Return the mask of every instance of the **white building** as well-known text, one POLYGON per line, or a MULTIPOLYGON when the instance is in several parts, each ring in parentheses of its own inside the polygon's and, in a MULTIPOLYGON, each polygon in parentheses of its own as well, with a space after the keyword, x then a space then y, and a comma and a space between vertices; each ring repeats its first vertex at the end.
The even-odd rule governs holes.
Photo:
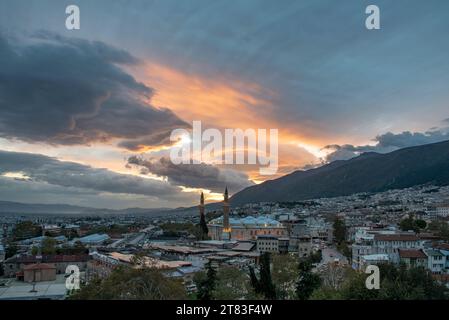
POLYGON ((416 235, 412 234, 375 234, 373 244, 373 252, 377 254, 387 254, 389 257, 389 261, 395 263, 399 263, 400 259, 399 254, 399 249, 422 249, 424 243, 416 235))
POLYGON ((3 245, 1 243, 0 246, 0 263, 2 263, 5 259, 5 249, 3 245))
POLYGON ((440 217, 448 217, 449 215, 449 204, 440 204, 442 205, 437 205, 435 208, 435 214, 440 217))
POLYGON ((374 253, 374 249, 372 245, 370 244, 353 244, 352 247, 352 268, 357 270, 361 270, 363 266, 362 256, 366 256, 371 255, 374 253))
POLYGON ((262 235, 257 237, 257 250, 262 253, 265 252, 275 253, 279 252, 279 241, 278 237, 272 236, 262 235))
MULTIPOLYGON (((267 235, 282 237, 287 236, 287 229, 279 222, 268 216, 262 216, 256 217, 248 216, 244 218, 229 218, 229 222, 231 230, 231 240, 255 240, 258 236, 267 235)), ((223 231, 223 216, 209 222, 208 226, 209 230, 209 235, 212 240, 221 240, 223 231)))
POLYGON ((386 254, 370 254, 372 255, 367 255, 361 256, 359 270, 363 270, 369 265, 376 265, 382 263, 388 263, 390 260, 388 255, 386 254))
POLYGON ((447 257, 438 250, 432 249, 429 249, 424 251, 428 258, 427 264, 428 262, 428 268, 432 273, 437 274, 441 274, 445 273, 446 258, 447 257))

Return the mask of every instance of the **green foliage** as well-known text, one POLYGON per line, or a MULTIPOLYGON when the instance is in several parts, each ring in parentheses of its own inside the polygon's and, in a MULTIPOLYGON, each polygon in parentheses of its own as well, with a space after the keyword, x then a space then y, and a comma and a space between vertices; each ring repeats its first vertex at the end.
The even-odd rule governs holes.
POLYGON ((163 230, 165 236, 172 237, 177 237, 190 235, 194 235, 197 239, 201 239, 201 229, 196 225, 192 223, 165 223, 161 225, 161 229, 163 230))
POLYGON ((270 254, 266 252, 261 255, 260 260, 261 260, 260 265, 260 276, 259 280, 255 274, 254 269, 250 268, 250 275, 251 283, 257 295, 258 294, 263 295, 266 299, 273 300, 277 299, 276 292, 276 288, 272 280, 271 274, 270 261, 270 254))
POLYGON ((221 267, 217 274, 217 278, 216 287, 213 293, 213 298, 220 300, 227 300, 256 299, 257 297, 251 285, 250 280, 248 274, 241 270, 235 267, 221 267))
POLYGON ((206 265, 206 276, 201 279, 197 284, 198 291, 197 294, 197 298, 200 300, 212 300, 213 298, 213 293, 215 289, 216 285, 217 277, 215 269, 212 266, 211 261, 210 260, 206 265))
POLYGON ((5 259, 12 257, 17 254, 18 250, 17 246, 13 243, 9 243, 6 247, 5 252, 5 259))
POLYGON ((322 251, 320 250, 317 251, 312 253, 311 254, 309 258, 309 260, 312 264, 316 263, 320 263, 322 259, 322 251))
POLYGON ((22 240, 35 237, 42 235, 42 229, 39 225, 35 224, 31 221, 23 221, 16 224, 13 230, 13 239, 16 241, 22 240))
POLYGON ((343 242, 337 245, 337 250, 342 254, 348 259, 349 262, 352 257, 352 253, 350 248, 346 242, 343 242))
POLYGON ((405 265, 396 266, 391 264, 379 264, 381 281, 379 290, 367 290, 365 283, 367 275, 360 272, 353 272, 344 284, 339 293, 339 298, 344 299, 371 300, 421 300, 448 299, 448 289, 433 279, 431 273, 422 267, 416 267, 407 269, 405 265))
MULTIPOLYGON (((113 224, 108 226, 102 225, 98 226, 89 230, 86 234, 86 235, 97 234, 95 233, 117 234, 121 234, 128 233, 130 230, 130 226, 128 225, 113 224)), ((75 234, 70 235, 69 233, 69 236, 74 236, 75 234)))
POLYGON ((424 220, 419 219, 415 219, 411 214, 409 217, 404 219, 400 221, 399 226, 402 231, 407 231, 412 230, 418 234, 421 230, 426 228, 427 224, 424 220))
POLYGON ((428 226, 427 225, 426 221, 421 219, 417 219, 416 221, 415 219, 415 225, 420 229, 424 229, 428 226))
POLYGON ((445 221, 433 221, 429 224, 428 229, 429 230, 435 232, 437 235, 446 241, 449 241, 449 226, 447 222, 445 221))
POLYGON ((31 250, 31 254, 35 256, 39 254, 39 248, 35 246, 33 246, 31 250))
POLYGON ((201 215, 200 220, 199 226, 200 230, 200 240, 207 240, 208 238, 208 232, 209 232, 206 220, 204 215, 201 215))
POLYGON ((347 228, 343 220, 338 218, 337 217, 334 221, 333 228, 334 238, 338 245, 346 241, 347 228))
POLYGON ((277 294, 277 299, 293 299, 295 296, 295 285, 297 277, 298 261, 297 255, 291 254, 277 254, 272 256, 272 274, 273 282, 276 288, 277 294))
POLYGON ((308 300, 314 291, 315 290, 320 287, 321 281, 320 277, 316 274, 312 273, 312 265, 310 260, 304 260, 299 262, 298 268, 299 272, 298 279, 296 285, 296 295, 299 300, 308 300))
POLYGON ((46 237, 42 240, 41 247, 42 254, 47 255, 51 255, 56 254, 56 244, 57 244, 56 240, 50 237, 46 237))
POLYGON ((160 270, 149 268, 138 269, 126 267, 119 267, 112 272, 110 276, 104 279, 96 278, 91 281, 86 285, 82 286, 80 290, 74 292, 69 298, 75 300, 180 300, 186 298, 186 294, 185 289, 181 281, 176 280, 165 277, 160 270))
POLYGON ((62 247, 57 247, 56 250, 56 254, 63 255, 78 255, 87 254, 89 253, 89 249, 83 244, 79 241, 76 241, 74 245, 72 246, 66 245, 62 245, 62 247))

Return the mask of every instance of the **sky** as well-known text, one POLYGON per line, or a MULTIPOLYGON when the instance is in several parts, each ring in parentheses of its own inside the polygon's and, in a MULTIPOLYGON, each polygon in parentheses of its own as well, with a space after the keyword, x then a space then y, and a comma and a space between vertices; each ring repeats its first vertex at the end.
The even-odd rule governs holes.
POLYGON ((390 152, 404 147, 449 140, 449 59, 449 2, 443 0, 349 1, 311 0, 244 0, 240 1, 208 0, 61 1, 51 0, 0 0, 0 200, 34 203, 62 203, 103 208, 143 207, 148 208, 191 206, 198 202, 200 192, 205 191, 207 201, 221 200, 225 185, 233 193, 251 185, 298 170, 305 170, 336 160, 349 159, 366 151, 390 152), (262 176, 255 165, 220 165, 210 161, 194 165, 175 165, 167 157, 173 145, 169 138, 172 130, 179 128, 189 130, 196 119, 208 128, 279 129, 279 169, 276 176, 262 176), (72 4, 80 6, 81 30, 67 30, 65 8, 72 4), (372 3, 380 8, 380 30, 367 30, 365 8, 372 3))

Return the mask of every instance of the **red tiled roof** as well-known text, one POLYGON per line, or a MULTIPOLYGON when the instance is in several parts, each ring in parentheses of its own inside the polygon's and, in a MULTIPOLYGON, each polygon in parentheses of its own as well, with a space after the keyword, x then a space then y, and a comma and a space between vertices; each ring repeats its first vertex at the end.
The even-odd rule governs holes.
POLYGON ((34 270, 51 269, 55 269, 57 268, 53 265, 41 263, 36 263, 38 264, 33 264, 25 266, 23 268, 24 271, 29 270, 34 270))
POLYGON ((411 234, 375 234, 374 239, 378 241, 416 241, 420 239, 415 235, 411 234))
POLYGON ((406 249, 399 249, 399 256, 402 258, 428 258, 422 250, 406 249))
POLYGON ((42 255, 41 257, 37 256, 30 256, 24 255, 8 260, 8 263, 40 263, 38 262, 47 263, 51 263, 72 262, 86 262, 90 259, 90 255, 42 255))
POLYGON ((440 244, 435 244, 433 247, 438 249, 449 250, 449 244, 445 243, 438 243, 440 244))

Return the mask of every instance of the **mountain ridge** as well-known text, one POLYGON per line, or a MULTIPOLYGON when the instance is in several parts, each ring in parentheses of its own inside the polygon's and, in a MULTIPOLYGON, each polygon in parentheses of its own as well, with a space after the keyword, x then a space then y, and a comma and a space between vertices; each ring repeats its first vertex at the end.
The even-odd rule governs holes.
POLYGON ((384 154, 372 152, 347 160, 340 160, 332 162, 323 166, 305 171, 299 170, 273 180, 269 180, 258 185, 249 187, 233 195, 230 200, 232 205, 241 205, 253 202, 288 201, 298 201, 319 198, 342 196, 363 192, 380 192, 395 189, 401 189, 424 184, 449 185, 449 141, 435 143, 405 148, 384 154))

